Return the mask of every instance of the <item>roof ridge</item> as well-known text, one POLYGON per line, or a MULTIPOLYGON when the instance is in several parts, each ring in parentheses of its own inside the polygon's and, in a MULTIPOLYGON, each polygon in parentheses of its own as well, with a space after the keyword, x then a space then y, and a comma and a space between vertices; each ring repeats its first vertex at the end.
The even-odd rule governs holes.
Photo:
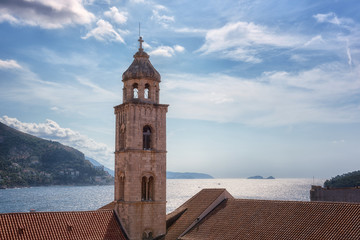
POLYGON ((280 202, 287 203, 296 203, 313 204, 317 204, 315 203, 324 204, 330 204, 328 205, 337 204, 345 205, 343 204, 352 205, 360 205, 360 202, 348 202, 330 201, 313 201, 287 200, 280 200, 258 199, 250 199, 246 198, 242 199, 236 198, 230 199, 232 201, 253 201, 262 202, 264 201, 269 202, 273 202, 282 203, 280 202))
POLYGON ((0 213, 0 215, 10 215, 27 214, 55 214, 72 213, 88 213, 95 212, 93 213, 100 212, 111 212, 114 210, 110 209, 101 209, 97 210, 93 210, 77 211, 44 211, 26 212, 14 212, 4 213, 0 213))

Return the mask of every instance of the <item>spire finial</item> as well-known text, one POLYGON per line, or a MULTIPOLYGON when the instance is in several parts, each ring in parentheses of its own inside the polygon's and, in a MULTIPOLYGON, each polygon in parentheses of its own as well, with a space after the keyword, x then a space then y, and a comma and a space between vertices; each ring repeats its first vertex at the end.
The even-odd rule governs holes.
POLYGON ((142 44, 144 41, 140 35, 138 42, 139 41, 140 44, 139 51, 143 52, 141 51, 143 51, 142 44))
POLYGON ((143 51, 142 44, 144 41, 141 36, 140 33, 140 21, 139 23, 139 40, 138 40, 140 44, 139 51, 142 52, 143 51))

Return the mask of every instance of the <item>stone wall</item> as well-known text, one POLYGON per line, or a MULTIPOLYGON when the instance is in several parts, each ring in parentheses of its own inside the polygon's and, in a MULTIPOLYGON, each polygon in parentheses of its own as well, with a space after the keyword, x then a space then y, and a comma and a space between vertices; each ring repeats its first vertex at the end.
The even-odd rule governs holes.
POLYGON ((360 189, 359 187, 351 188, 323 188, 320 186, 312 186, 310 192, 310 200, 313 201, 322 201, 343 202, 360 202, 360 189))

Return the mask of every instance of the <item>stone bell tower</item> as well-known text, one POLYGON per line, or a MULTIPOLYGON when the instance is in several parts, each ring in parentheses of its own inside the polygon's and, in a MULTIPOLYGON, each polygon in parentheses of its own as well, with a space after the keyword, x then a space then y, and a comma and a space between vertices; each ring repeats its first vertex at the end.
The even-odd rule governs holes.
POLYGON ((166 116, 168 105, 159 104, 159 91, 160 75, 149 60, 149 55, 142 49, 142 36, 138 40, 140 43, 139 51, 134 55, 134 59, 131 65, 122 75, 123 87, 123 103, 114 107, 116 118, 115 171, 115 192, 116 210, 129 239, 150 239, 166 234, 166 116))

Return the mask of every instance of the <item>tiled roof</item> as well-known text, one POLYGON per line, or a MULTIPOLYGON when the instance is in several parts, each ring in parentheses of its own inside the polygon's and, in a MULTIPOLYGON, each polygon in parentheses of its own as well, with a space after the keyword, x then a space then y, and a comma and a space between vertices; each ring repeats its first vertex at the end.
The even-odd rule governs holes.
POLYGON ((173 212, 167 215, 167 233, 164 239, 169 239, 171 240, 176 239, 183 233, 205 212, 217 199, 225 194, 227 196, 228 192, 224 189, 204 189, 195 195, 182 205, 173 212))
POLYGON ((194 239, 259 239, 263 240, 270 239, 343 239, 360 239, 360 203, 314 202, 277 201, 267 200, 254 200, 230 199, 224 201, 183 236, 179 239, 187 240, 194 239))
POLYGON ((126 239, 124 235, 113 211, 109 210, 103 211, 92 211, 70 212, 50 212, 12 213, 0 214, 0 239, 3 240, 23 239, 30 240, 34 239, 39 240, 70 240, 74 239, 79 240, 98 240, 122 240, 126 239))

